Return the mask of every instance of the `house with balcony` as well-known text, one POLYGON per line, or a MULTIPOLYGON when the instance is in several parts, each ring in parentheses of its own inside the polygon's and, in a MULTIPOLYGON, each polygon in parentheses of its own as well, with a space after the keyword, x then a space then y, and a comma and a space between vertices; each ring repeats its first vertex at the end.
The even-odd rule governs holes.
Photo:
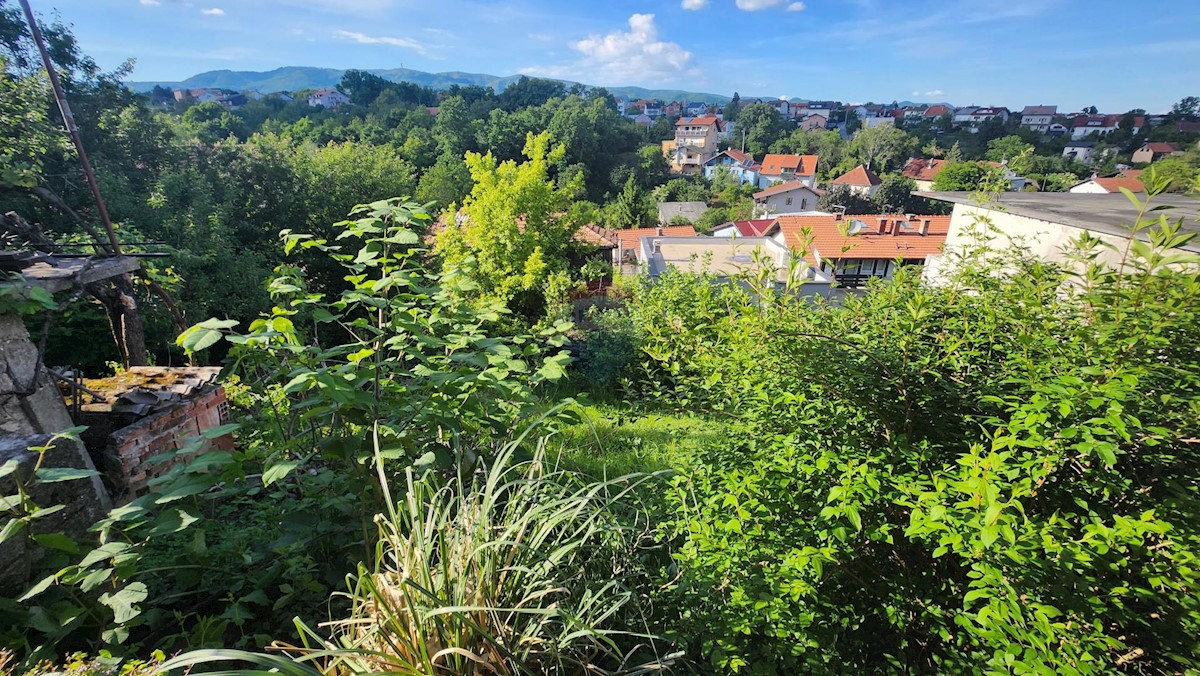
POLYGON ((336 89, 332 88, 322 88, 311 93, 308 97, 308 105, 314 107, 332 108, 349 103, 350 101, 349 97, 336 89))
POLYGON ((671 162, 672 170, 684 174, 699 174, 703 172, 705 164, 717 154, 721 121, 713 115, 691 118, 682 118, 675 123, 675 139, 670 147, 664 142, 664 153, 671 162))
POLYGON ((760 165, 756 164, 750 155, 735 149, 727 149, 717 154, 705 163, 703 169, 703 176, 710 181, 719 170, 727 171, 738 180, 739 185, 748 184, 757 184, 760 165))
POLYGON ((819 156, 815 155, 781 154, 769 154, 764 157, 758 178, 758 186, 766 189, 776 182, 783 182, 798 181, 810 187, 815 187, 815 178, 819 156))

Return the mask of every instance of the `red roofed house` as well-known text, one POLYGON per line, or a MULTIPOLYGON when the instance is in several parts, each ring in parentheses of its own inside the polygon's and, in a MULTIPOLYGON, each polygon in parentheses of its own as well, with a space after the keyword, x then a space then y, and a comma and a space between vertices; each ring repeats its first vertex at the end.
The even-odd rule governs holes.
POLYGON ((692 225, 674 226, 622 229, 607 231, 616 235, 617 245, 613 252, 613 267, 625 274, 637 274, 641 265, 645 263, 641 258, 641 238, 646 237, 693 237, 698 234, 692 225))
POLYGON ((1125 188, 1136 194, 1145 192, 1142 182, 1136 178, 1120 176, 1120 177, 1099 178, 1095 177, 1080 183, 1069 189, 1069 193, 1085 193, 1096 194, 1119 193, 1121 188, 1125 188))
POLYGON ((946 160, 939 159, 911 158, 902 171, 902 175, 914 181, 917 191, 931 192, 933 183, 936 177, 947 164, 946 160))
POLYGON ((863 165, 860 165, 832 181, 831 185, 847 185, 852 192, 863 195, 869 198, 874 196, 882 182, 879 176, 874 173, 863 165))
POLYGON ((765 236, 775 222, 775 218, 761 219, 731 222, 715 228, 712 233, 712 237, 760 237, 765 236))
MULTIPOLYGON (((1082 139, 1093 134, 1104 135, 1117 130, 1123 117, 1122 115, 1090 115, 1075 118, 1072 124, 1072 139, 1082 139)), ((1145 123, 1145 118, 1140 116, 1134 118, 1132 132, 1136 134, 1145 123)))
POLYGON ((936 119, 947 113, 952 113, 953 109, 950 107, 942 104, 939 104, 928 107, 924 112, 925 119, 936 119))
POLYGON ((872 278, 889 279, 900 265, 924 265, 929 257, 941 255, 949 230, 951 216, 921 216, 889 215, 855 217, 835 215, 784 215, 777 219, 775 228, 784 238, 784 244, 800 253, 815 267, 824 272, 833 274, 836 282, 845 288, 859 288, 872 278))
POLYGON ((1151 163, 1166 156, 1183 154, 1182 150, 1176 145, 1172 143, 1158 142, 1149 142, 1144 144, 1136 151, 1132 155, 1132 161, 1136 163, 1151 163))
POLYGON ((828 123, 828 118, 825 116, 816 114, 806 116, 800 124, 800 128, 805 131, 820 130, 825 129, 828 123))
POLYGON ((797 212, 815 210, 820 197, 821 193, 804 182, 796 179, 768 187, 754 195, 755 213, 760 215, 797 212))
POLYGON ((817 165, 819 159, 818 155, 768 154, 763 158, 762 167, 759 171, 758 185, 762 188, 770 187, 773 182, 780 182, 799 181, 811 187, 815 187, 815 180, 817 165))
POLYGON ((711 180, 718 170, 722 168, 730 173, 738 179, 739 185, 748 183, 756 184, 758 177, 758 168, 752 157, 744 152, 734 149, 727 149, 715 155, 706 162, 703 167, 704 178, 711 180))
POLYGON ((700 174, 706 162, 716 156, 720 129, 720 120, 713 115, 691 118, 682 118, 676 122, 674 144, 666 152, 674 171, 686 174, 700 174))

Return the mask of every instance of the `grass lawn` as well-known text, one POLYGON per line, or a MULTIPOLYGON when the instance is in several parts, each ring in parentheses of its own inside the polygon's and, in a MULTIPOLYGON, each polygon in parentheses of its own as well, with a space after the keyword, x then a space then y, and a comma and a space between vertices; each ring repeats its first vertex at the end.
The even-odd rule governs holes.
POLYGON ((630 473, 669 470, 686 470, 700 450, 720 440, 726 432, 726 424, 715 419, 688 414, 649 411, 618 402, 584 404, 580 411, 581 422, 566 428, 551 441, 551 450, 558 458, 563 468, 578 471, 596 479, 612 478, 630 473))

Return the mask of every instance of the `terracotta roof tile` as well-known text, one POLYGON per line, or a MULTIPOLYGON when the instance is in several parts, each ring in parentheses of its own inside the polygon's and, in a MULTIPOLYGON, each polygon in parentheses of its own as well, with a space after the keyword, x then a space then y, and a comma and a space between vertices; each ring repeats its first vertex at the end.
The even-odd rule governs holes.
POLYGON ((769 219, 759 219, 733 222, 732 224, 737 230, 740 236, 749 237, 755 237, 764 236, 768 229, 774 224, 776 219, 773 218, 769 219))
POLYGON ((812 264, 819 264, 818 255, 825 260, 843 258, 891 260, 897 257, 910 260, 923 260, 929 255, 940 253, 946 241, 951 216, 916 216, 909 222, 906 215, 859 216, 847 216, 840 220, 835 216, 811 215, 778 216, 777 222, 784 235, 786 246, 805 252, 805 256, 812 264), (843 234, 843 228, 849 231, 856 222, 864 229, 852 235, 843 234), (927 234, 921 236, 920 231, 924 220, 930 221, 927 234), (880 234, 880 219, 886 219, 886 234, 880 234), (807 227, 812 247, 806 247, 807 238, 803 232, 807 227), (909 227, 897 226, 897 221, 903 222, 909 227), (846 253, 842 252, 843 247, 848 247, 846 253))
POLYGON ((784 170, 792 170, 798 175, 815 175, 819 159, 819 155, 773 154, 767 154, 762 161, 762 174, 777 175, 782 174, 784 170))
POLYGON ((658 228, 654 227, 627 229, 615 230, 622 250, 635 250, 639 248, 641 238, 648 236, 679 237, 697 236, 696 230, 689 224, 684 226, 666 226, 661 228, 661 235, 658 228))
POLYGON ((1148 148, 1150 151, 1157 154, 1162 153, 1170 153, 1179 152, 1180 148, 1176 144, 1165 142, 1148 142, 1144 147, 1148 148))
POLYGON ((915 181, 933 181, 945 166, 948 161, 941 159, 912 158, 902 171, 902 175, 915 181))
POLYGON ((878 175, 869 170, 864 165, 860 165, 832 181, 831 184, 836 185, 842 184, 847 185, 865 187, 873 187, 881 184, 882 182, 878 175))
POLYGON ((1134 193, 1141 193, 1145 192, 1144 186, 1140 180, 1125 176, 1121 177, 1097 178, 1091 180, 1107 192, 1112 193, 1119 193, 1121 188, 1125 188, 1134 193))
POLYGON ((717 124, 719 119, 714 116, 700 116, 702 117, 686 118, 682 118, 676 122, 676 126, 704 126, 717 124))

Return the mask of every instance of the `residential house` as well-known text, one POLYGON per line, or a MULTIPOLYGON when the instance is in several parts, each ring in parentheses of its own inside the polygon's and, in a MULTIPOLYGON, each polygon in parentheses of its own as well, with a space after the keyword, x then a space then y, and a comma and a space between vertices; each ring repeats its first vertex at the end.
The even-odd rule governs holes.
POLYGON ((668 155, 674 171, 689 174, 696 174, 701 172, 706 162, 716 156, 719 137, 720 121, 713 115, 694 118, 682 118, 676 122, 674 146, 668 155))
POLYGON ((1072 124, 1072 139, 1082 139, 1094 135, 1102 136, 1116 130, 1122 116, 1114 115, 1087 115, 1075 118, 1072 124))
POLYGON ((767 103, 778 111, 785 119, 793 118, 792 105, 787 99, 776 99, 767 103))
POLYGON ((1185 133, 1200 133, 1200 122, 1181 121, 1177 123, 1177 131, 1185 133))
MULTIPOLYGON (((961 193, 934 193, 929 197, 954 204, 945 251, 956 252, 978 247, 971 234, 980 218, 986 218, 989 228, 994 228, 1006 236, 991 240, 993 246, 1018 246, 1037 258, 1067 266, 1078 266, 1080 262, 1069 257, 1070 245, 1085 232, 1111 246, 1097 248, 1097 263, 1115 266, 1129 245, 1131 235, 1130 226, 1138 221, 1138 209, 1123 194, 1082 194, 1021 192, 1000 194, 995 203, 981 205, 969 195, 961 193)), ((1171 218, 1184 218, 1184 230, 1193 229, 1200 215, 1200 201, 1177 195, 1162 195, 1155 198, 1155 204, 1172 207, 1171 218)), ((943 268, 935 263, 935 270, 926 269, 928 279, 940 282, 943 268)), ((1186 251, 1200 252, 1200 240, 1193 240, 1180 247, 1186 251)), ((1001 250, 994 254, 999 261, 1008 256, 1008 252, 1001 250)), ((1136 235, 1144 241, 1147 236, 1144 231, 1136 235)))
POLYGON ((938 104, 927 107, 924 113, 925 120, 935 121, 942 116, 949 113, 952 113, 952 108, 943 104, 938 104))
POLYGON ((662 226, 673 225, 678 225, 683 223, 694 224, 708 209, 706 202, 661 202, 657 204, 658 221, 662 226))
POLYGON ((889 214, 877 216, 813 215, 787 215, 778 217, 776 227, 783 236, 785 245, 801 254, 819 272, 831 276, 840 287, 853 289, 860 288, 873 278, 888 279, 903 265, 924 265, 932 258, 940 257, 947 238, 951 220, 949 216, 929 216, 889 214))
POLYGON ((323 88, 315 91, 308 96, 308 105, 314 107, 318 106, 328 108, 336 107, 351 102, 348 96, 333 88, 323 88))
POLYGON ((691 116, 701 116, 707 113, 709 105, 703 102, 687 102, 684 107, 684 114, 691 116))
POLYGON ((1046 134, 1052 137, 1061 137, 1069 133, 1070 129, 1066 126, 1058 122, 1050 123, 1046 134))
POLYGON ((623 97, 615 97, 614 102, 616 109, 619 115, 624 116, 626 115, 628 107, 628 101, 623 97))
POLYGON ((719 226, 713 230, 711 237, 760 237, 765 236, 767 232, 775 222, 775 217, 732 222, 719 226))
POLYGON ((968 106, 964 107, 955 108, 953 119, 954 125, 965 125, 972 122, 972 117, 978 108, 975 106, 968 106))
POLYGON ((868 129, 884 126, 895 126, 895 118, 890 116, 883 116, 881 117, 870 117, 861 119, 862 127, 868 129))
POLYGON ((920 192, 927 192, 933 190, 933 183, 936 177, 947 164, 947 160, 928 158, 911 158, 902 171, 903 176, 913 181, 916 185, 916 190, 920 192))
POLYGON ((1079 162, 1085 164, 1090 164, 1092 160, 1092 155, 1096 145, 1096 141, 1068 141, 1063 149, 1062 156, 1079 162))
POLYGON ((276 92, 271 94, 267 94, 268 98, 276 98, 283 102, 288 103, 292 102, 294 99, 289 93, 285 92, 276 92))
POLYGON ((762 188, 770 187, 776 181, 782 182, 799 181, 811 187, 815 187, 815 177, 819 158, 817 155, 767 154, 762 161, 762 167, 759 171, 758 185, 762 188))
POLYGON ((642 238, 647 237, 661 238, 686 237, 695 237, 697 233, 693 226, 688 225, 675 226, 623 229, 612 231, 616 239, 616 246, 613 250, 613 268, 624 274, 637 274, 646 261, 642 249, 642 238))
POLYGON ((642 100, 638 102, 641 106, 643 114, 655 119, 664 115, 663 107, 657 101, 650 101, 642 100))
POLYGON ((1001 122, 1007 122, 1011 112, 1006 107, 981 107, 974 110, 969 117, 969 122, 973 127, 995 118, 999 118, 1001 122))
POLYGON ((738 180, 739 184, 757 184, 760 165, 756 164, 751 156, 741 151, 733 149, 728 149, 717 154, 705 163, 703 169, 704 178, 711 180, 719 168, 723 168, 728 171, 738 180))
POLYGON ((809 185, 797 180, 793 180, 766 188, 754 195, 755 215, 761 215, 800 212, 815 210, 822 193, 809 185))
POLYGON ((1049 105, 1037 105, 1035 106, 1026 106, 1022 111, 1020 126, 1037 132, 1044 133, 1048 133, 1054 118, 1057 114, 1057 106, 1049 105))
POLYGON ((1126 189, 1134 193, 1144 193, 1145 189, 1140 179, 1124 176, 1102 178, 1094 177, 1078 184, 1069 189, 1068 193, 1085 194, 1099 194, 1120 193, 1122 188, 1126 189))
POLYGON ((683 102, 673 102, 663 106, 663 114, 668 117, 678 117, 682 116, 683 106, 683 102))
POLYGON ((793 266, 792 252, 776 237, 669 237, 645 236, 641 238, 639 258, 645 262, 641 269, 653 279, 672 269, 690 273, 714 275, 720 281, 731 281, 748 274, 758 278, 765 272, 769 272, 777 290, 789 289, 793 292, 809 295, 831 296, 831 276, 810 266, 793 266))
POLYGON ((829 119, 832 115, 833 111, 838 108, 837 102, 831 101, 808 101, 802 116, 804 117, 811 115, 821 115, 829 119))
POLYGON ((245 97, 249 100, 258 101, 264 99, 266 96, 257 90, 252 89, 242 92, 245 97))
POLYGON ((829 119, 825 116, 816 114, 806 116, 800 124, 800 128, 806 131, 817 130, 821 130, 825 129, 829 119))
POLYGON ((642 126, 649 127, 653 125, 654 119, 644 113, 640 113, 635 116, 631 119, 634 123, 642 126))
POLYGON ((1003 162, 981 162, 982 165, 991 168, 1000 170, 1002 175, 1010 184, 1009 191, 1022 191, 1029 182, 1027 178, 1017 175, 1012 169, 1007 166, 1007 159, 1003 162))
POLYGON ((231 94, 222 94, 218 97, 217 102, 228 109, 235 110, 247 104, 248 100, 247 96, 239 93, 235 93, 231 94))
POLYGON ((1136 163, 1151 163, 1167 156, 1184 154, 1177 144, 1161 142, 1149 142, 1144 144, 1132 154, 1132 161, 1136 163))
POLYGON ((860 165, 831 181, 832 186, 843 185, 848 186, 851 192, 871 198, 877 191, 882 182, 879 176, 863 165, 860 165))
POLYGON ((916 119, 924 119, 927 108, 926 106, 908 106, 903 109, 903 116, 905 120, 916 119))

